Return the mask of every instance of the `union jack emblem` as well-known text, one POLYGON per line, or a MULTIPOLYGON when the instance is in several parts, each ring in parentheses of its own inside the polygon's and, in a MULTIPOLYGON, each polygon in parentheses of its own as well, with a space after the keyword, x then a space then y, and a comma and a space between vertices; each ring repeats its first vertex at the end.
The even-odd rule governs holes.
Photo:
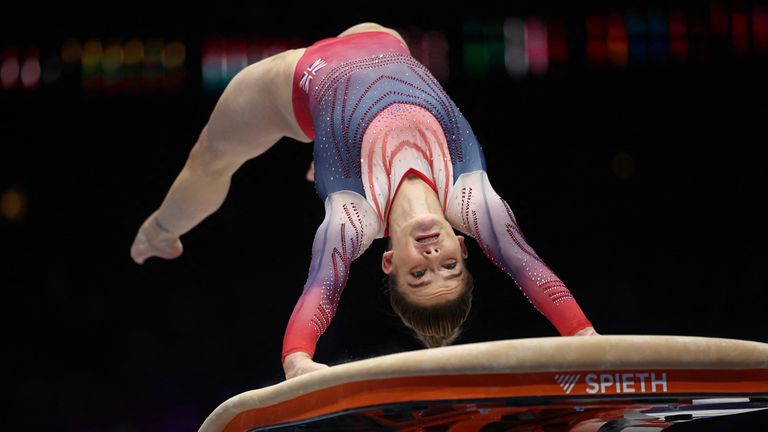
POLYGON ((310 86, 311 82, 319 70, 328 64, 322 59, 318 59, 310 65, 304 72, 299 84, 304 91, 308 93, 310 86))

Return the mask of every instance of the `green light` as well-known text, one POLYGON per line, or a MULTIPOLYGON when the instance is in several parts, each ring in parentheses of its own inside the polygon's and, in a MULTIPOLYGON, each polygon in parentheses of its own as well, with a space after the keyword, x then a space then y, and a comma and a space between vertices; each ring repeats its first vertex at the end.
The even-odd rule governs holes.
POLYGON ((485 40, 485 28, 482 24, 475 22, 468 22, 464 26, 465 41, 463 47, 465 69, 472 75, 477 76, 482 76, 488 74, 490 59, 490 53, 489 48, 485 40))

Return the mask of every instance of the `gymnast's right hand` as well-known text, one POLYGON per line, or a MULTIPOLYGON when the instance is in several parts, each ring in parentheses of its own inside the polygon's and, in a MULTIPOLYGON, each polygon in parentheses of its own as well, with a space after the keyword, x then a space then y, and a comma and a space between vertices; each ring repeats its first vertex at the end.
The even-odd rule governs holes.
POLYGON ((155 256, 167 259, 172 259, 176 258, 182 254, 183 248, 179 236, 171 233, 163 229, 156 219, 156 214, 154 213, 146 219, 140 228, 131 247, 131 258, 138 264, 142 264, 148 258, 155 256))
POLYGON ((308 354, 303 352, 296 352, 286 356, 283 366, 286 377, 286 380, 317 370, 326 369, 330 366, 320 363, 314 362, 308 354))

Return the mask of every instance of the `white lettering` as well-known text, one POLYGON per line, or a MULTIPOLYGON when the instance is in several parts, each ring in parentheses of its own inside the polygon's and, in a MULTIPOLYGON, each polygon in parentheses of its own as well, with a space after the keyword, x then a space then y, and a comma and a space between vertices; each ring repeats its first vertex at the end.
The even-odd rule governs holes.
POLYGON ((665 372, 661 374, 661 379, 657 381, 655 373, 651 373, 651 380, 652 392, 656 393, 656 385, 659 384, 663 387, 663 392, 667 392, 667 376, 665 372))
MULTIPOLYGON (((650 391, 654 393, 659 392, 668 392, 668 388, 667 373, 636 372, 634 373, 590 373, 585 375, 586 393, 593 394, 599 393, 603 394, 608 393, 614 394, 644 392, 650 391)), ((558 381, 562 388, 568 392, 569 387, 572 388, 578 379, 574 380, 566 376, 565 378, 561 377, 558 381)))
POLYGON ((643 373, 637 373, 636 376, 640 379, 641 387, 641 392, 644 393, 646 392, 645 381, 645 380, 649 375, 649 373, 645 372, 641 372, 643 373))
POLYGON ((624 393, 633 393, 635 392, 634 385, 635 384, 633 379, 634 375, 635 374, 629 373, 625 373, 623 374, 622 375, 622 390, 620 390, 624 393))
POLYGON ((586 388, 587 393, 592 394, 597 393, 599 389, 599 387, 597 383, 596 384, 597 375, 593 373, 589 374, 585 377, 585 381, 587 385, 587 390, 586 388))
POLYGON ((601 393, 605 393, 606 392, 606 388, 610 386, 614 383, 613 376, 610 374, 600 374, 600 385, 601 393))

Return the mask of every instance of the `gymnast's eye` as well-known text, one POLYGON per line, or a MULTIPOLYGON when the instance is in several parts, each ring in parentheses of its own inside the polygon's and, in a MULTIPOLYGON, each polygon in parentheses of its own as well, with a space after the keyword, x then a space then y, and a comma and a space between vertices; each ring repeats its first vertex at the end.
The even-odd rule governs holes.
POLYGON ((454 269, 456 267, 457 263, 454 261, 455 262, 444 264, 443 263, 443 268, 448 269, 454 269))
POLYGON ((419 270, 421 271, 417 271, 411 272, 411 274, 414 278, 418 279, 424 276, 425 272, 425 270, 419 270))

